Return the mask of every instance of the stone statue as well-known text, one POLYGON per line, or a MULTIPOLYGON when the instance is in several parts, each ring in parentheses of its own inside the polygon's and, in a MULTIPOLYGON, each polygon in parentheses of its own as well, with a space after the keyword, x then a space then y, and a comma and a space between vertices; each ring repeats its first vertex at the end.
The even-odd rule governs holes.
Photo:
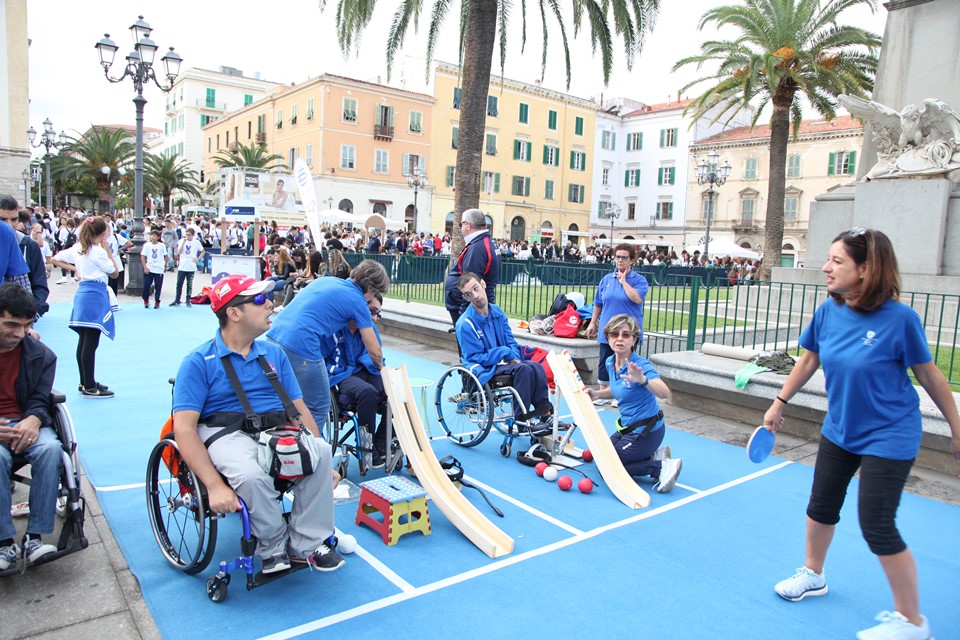
POLYGON ((920 104, 908 104, 900 112, 881 104, 849 95, 841 95, 838 100, 853 116, 871 122, 874 142, 877 147, 878 161, 864 177, 865 182, 875 179, 910 177, 934 177, 944 176, 952 182, 960 182, 960 114, 942 101, 930 98, 926 99, 920 104))

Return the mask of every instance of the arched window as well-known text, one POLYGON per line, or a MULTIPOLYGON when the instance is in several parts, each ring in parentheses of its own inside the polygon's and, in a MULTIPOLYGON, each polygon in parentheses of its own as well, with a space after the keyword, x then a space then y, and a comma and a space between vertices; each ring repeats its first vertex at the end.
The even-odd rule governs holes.
POLYGON ((353 204, 351 200, 347 199, 343 199, 339 202, 338 209, 344 211, 348 213, 353 213, 353 204))
POLYGON ((374 203, 373 209, 373 213, 384 215, 386 214, 386 204, 377 202, 379 203, 374 203))
POLYGON ((455 213, 454 211, 450 211, 447 215, 445 219, 445 233, 453 235, 455 213))
POLYGON ((571 231, 579 231, 579 228, 577 224, 575 223, 573 223, 569 225, 568 230, 571 231))
POLYGON ((525 222, 521 216, 515 216, 511 222, 510 239, 516 241, 522 240, 526 239, 525 222))

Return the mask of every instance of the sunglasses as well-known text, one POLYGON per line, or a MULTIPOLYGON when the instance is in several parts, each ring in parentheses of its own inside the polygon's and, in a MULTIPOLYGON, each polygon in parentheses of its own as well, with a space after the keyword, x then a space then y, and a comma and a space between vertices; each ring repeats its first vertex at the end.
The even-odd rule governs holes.
POLYGON ((618 333, 613 333, 609 334, 609 338, 614 338, 618 337, 624 339, 628 339, 634 337, 633 333, 629 331, 622 331, 618 333))
POLYGON ((614 259, 618 261, 625 260, 629 260, 631 256, 627 255, 616 255, 614 259))
POLYGON ((377 318, 382 317, 382 314, 380 309, 370 309, 371 317, 373 318, 377 318))
POLYGON ((863 227, 858 226, 850 229, 845 233, 848 235, 854 237, 862 236, 866 234, 867 230, 863 227))
POLYGON ((228 307, 238 307, 250 303, 260 306, 264 305, 268 299, 264 293, 259 293, 251 297, 239 297, 227 305, 228 307))

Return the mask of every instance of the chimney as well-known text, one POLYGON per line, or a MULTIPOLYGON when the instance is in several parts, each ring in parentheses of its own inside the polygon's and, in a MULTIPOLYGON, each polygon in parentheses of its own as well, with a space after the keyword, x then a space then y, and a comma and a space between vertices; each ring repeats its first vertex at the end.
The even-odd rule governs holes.
POLYGON ((679 89, 677 92, 677 101, 680 102, 681 98, 681 93, 679 89))

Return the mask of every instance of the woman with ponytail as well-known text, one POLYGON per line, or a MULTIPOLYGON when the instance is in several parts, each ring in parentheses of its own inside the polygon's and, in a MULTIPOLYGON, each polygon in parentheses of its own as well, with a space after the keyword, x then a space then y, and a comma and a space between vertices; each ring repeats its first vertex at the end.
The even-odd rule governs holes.
POLYGON ((109 228, 102 218, 87 217, 80 225, 78 235, 79 248, 77 252, 76 262, 77 276, 81 279, 74 300, 74 304, 69 325, 80 336, 76 353, 80 376, 80 391, 83 398, 112 398, 115 394, 105 386, 98 383, 95 377, 95 359, 101 333, 105 334, 112 340, 115 336, 115 323, 107 288, 108 278, 116 278, 119 273, 117 258, 112 254, 108 240, 109 228))

